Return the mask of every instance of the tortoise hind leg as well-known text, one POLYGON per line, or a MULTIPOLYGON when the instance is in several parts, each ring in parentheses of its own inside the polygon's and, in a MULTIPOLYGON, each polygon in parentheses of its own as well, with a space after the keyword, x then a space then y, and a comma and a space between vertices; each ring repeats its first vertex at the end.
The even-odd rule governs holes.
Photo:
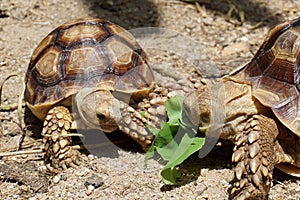
POLYGON ((274 120, 270 118, 260 115, 254 115, 247 123, 243 132, 235 137, 235 146, 232 161, 237 163, 234 169, 235 177, 233 181, 233 185, 230 198, 239 200, 246 199, 266 199, 269 191, 272 185, 272 175, 275 163, 275 140, 278 134, 278 129, 274 120))
POLYGON ((57 106, 48 111, 47 115, 44 122, 43 127, 42 133, 45 151, 45 162, 47 167, 50 171, 54 171, 56 169, 61 168, 65 169, 68 167, 73 167, 79 164, 79 160, 80 154, 78 150, 73 149, 71 145, 72 141, 70 136, 67 135, 70 133, 72 121, 72 117, 68 109, 62 106, 57 106))

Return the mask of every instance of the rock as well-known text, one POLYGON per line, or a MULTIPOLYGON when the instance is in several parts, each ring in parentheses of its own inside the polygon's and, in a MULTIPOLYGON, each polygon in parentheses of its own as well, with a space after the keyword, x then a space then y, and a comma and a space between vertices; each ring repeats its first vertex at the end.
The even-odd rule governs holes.
POLYGON ((84 184, 87 188, 91 185, 92 186, 95 188, 97 188, 103 185, 104 183, 103 178, 95 174, 92 175, 86 179, 86 180, 84 184))
POLYGON ((88 168, 84 168, 81 170, 76 170, 74 174, 75 176, 82 177, 86 176, 90 171, 88 168))
POLYGON ((95 188, 94 186, 90 185, 88 185, 87 190, 85 192, 87 196, 91 195, 93 192, 95 188))
POLYGON ((61 181, 61 176, 62 175, 59 174, 55 175, 52 179, 53 183, 55 184, 59 183, 60 179, 61 181))
POLYGON ((95 159, 95 156, 92 154, 90 154, 89 153, 88 158, 90 161, 95 159))
POLYGON ((205 17, 207 18, 203 18, 203 23, 206 25, 212 25, 213 21, 214 21, 212 17, 205 17))

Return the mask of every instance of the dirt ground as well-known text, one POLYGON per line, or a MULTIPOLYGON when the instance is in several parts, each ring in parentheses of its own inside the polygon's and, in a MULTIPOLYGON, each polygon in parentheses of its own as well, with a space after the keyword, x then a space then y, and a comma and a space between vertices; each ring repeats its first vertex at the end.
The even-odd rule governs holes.
MULTIPOLYGON (((255 0, 227 1, 223 0, 211 1, 200 1, 198 10, 196 4, 172 0, 32 0, 28 1, 12 0, 0 0, 0 83, 11 75, 18 75, 11 78, 5 83, 2 93, 1 104, 16 104, 22 89, 22 81, 33 50, 37 45, 49 32, 62 23, 76 18, 87 17, 99 17, 116 23, 133 32, 150 57, 152 65, 156 73, 158 82, 175 84, 177 79, 200 73, 205 77, 220 76, 245 63, 251 59, 271 27, 279 22, 299 17, 300 13, 300 2, 296 0, 255 0), (232 5, 245 13, 245 21, 241 25, 239 13, 235 10, 229 21, 226 16, 232 5), (154 31, 157 35, 150 33, 155 29, 146 27, 154 27, 165 28, 154 31)), ((134 150, 134 144, 128 143, 126 148, 117 148, 113 145, 101 134, 98 140, 98 146, 92 155, 88 156, 89 164, 75 169, 69 169, 55 175, 46 173, 41 153, 0 158, 0 199, 157 199, 200 199, 219 200, 228 198, 228 191, 233 175, 231 171, 231 161, 232 146, 224 144, 216 146, 212 152, 203 159, 193 156, 180 167, 182 175, 176 186, 170 187, 163 184, 159 174, 163 166, 153 159, 144 167, 144 154, 134 150)), ((0 152, 16 152, 22 134, 19 123, 17 110, 0 112, 0 152)), ((300 199, 300 180, 289 176, 275 169, 273 184, 269 198, 274 200, 285 199, 293 200, 300 199)), ((41 136, 28 131, 22 145, 22 150, 33 150, 40 146, 41 136)), ((37 122, 33 126, 40 126, 41 122, 37 122)))

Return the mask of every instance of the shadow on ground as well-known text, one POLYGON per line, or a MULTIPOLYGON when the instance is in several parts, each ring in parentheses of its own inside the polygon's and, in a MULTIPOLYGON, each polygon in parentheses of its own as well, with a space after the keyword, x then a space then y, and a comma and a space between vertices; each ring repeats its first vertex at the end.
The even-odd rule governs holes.
POLYGON ((154 4, 146 0, 83 0, 84 3, 87 4, 92 12, 95 13, 96 17, 107 19, 127 29, 142 27, 152 27, 156 26, 157 19, 158 15, 156 8, 154 4))
MULTIPOLYGON (((152 27, 157 25, 158 15, 157 9, 155 5, 149 1, 145 0, 83 0, 95 14, 100 18, 106 18, 128 29, 140 27, 152 27)), ((282 21, 282 18, 279 13, 275 13, 267 7, 265 6, 263 2, 258 3, 254 1, 248 0, 218 0, 212 1, 204 0, 186 0, 185 2, 191 4, 195 4, 196 1, 199 2, 199 5, 203 6, 207 9, 216 11, 220 15, 226 16, 231 8, 233 8, 232 14, 232 18, 236 19, 240 18, 238 9, 239 10, 243 11, 245 15, 245 21, 249 21, 254 24, 261 23, 270 27, 275 25, 282 21)))
MULTIPOLYGON (((142 153, 143 151, 140 145, 134 141, 128 136, 124 133, 120 131, 115 131, 111 133, 104 133, 103 131, 91 129, 89 130, 82 130, 72 130, 72 133, 78 134, 82 134, 82 138, 76 137, 72 137, 72 145, 80 145, 82 153, 87 155, 92 154, 99 157, 104 157, 117 158, 119 155, 118 150, 120 149, 124 150, 128 152, 138 152, 142 153)), ((24 116, 26 129, 27 134, 36 139, 40 139, 43 126, 43 122, 41 121, 26 107, 25 110, 25 118, 24 116)))
POLYGON ((258 23, 263 23, 260 25, 266 25, 270 27, 275 25, 282 21, 282 16, 281 18, 280 13, 275 13, 267 7, 265 6, 263 2, 257 2, 249 0, 216 0, 212 1, 208 0, 188 0, 184 1, 185 0, 182 1, 187 3, 194 4, 199 1, 199 5, 203 6, 207 9, 216 11, 219 15, 224 15, 225 17, 228 13, 230 9, 234 7, 234 9, 232 12, 232 18, 240 20, 240 18, 238 10, 240 10, 244 12, 245 17, 245 21, 248 21, 254 24, 254 25, 258 23))

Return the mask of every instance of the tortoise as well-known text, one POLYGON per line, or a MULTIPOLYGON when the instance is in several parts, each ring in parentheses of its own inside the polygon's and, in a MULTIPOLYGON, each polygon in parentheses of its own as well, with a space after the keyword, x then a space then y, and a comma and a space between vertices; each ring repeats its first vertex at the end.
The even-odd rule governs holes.
MULTIPOLYGON (((221 97, 225 112, 223 121, 219 124, 216 130, 220 133, 220 138, 231 140, 234 144, 234 151, 232 156, 232 160, 235 165, 233 169, 235 177, 229 195, 231 199, 266 199, 272 184, 272 177, 274 166, 287 173, 293 176, 300 177, 300 89, 300 18, 277 25, 271 29, 261 46, 251 61, 244 66, 224 76, 213 83, 208 80, 203 79, 202 84, 196 92, 188 96, 184 102, 185 112, 190 121, 195 125, 199 126, 200 131, 207 132, 212 124, 214 103, 218 102, 221 97), (223 89, 215 90, 210 89, 211 84, 221 84, 223 89), (218 95, 219 100, 212 99, 218 95), (222 91, 224 91, 224 96, 220 96, 222 91)), ((217 108, 222 109, 220 104, 216 104, 217 108)), ((209 135, 206 137, 214 137, 209 135)))
POLYGON ((148 97, 155 87, 153 71, 150 67, 145 53, 132 35, 123 28, 108 21, 95 18, 82 18, 64 24, 56 28, 43 39, 34 51, 30 61, 25 80, 26 84, 25 99, 27 105, 34 115, 44 122, 42 132, 45 149, 45 159, 47 167, 52 170, 60 168, 64 169, 79 164, 80 153, 72 147, 69 135, 72 127, 76 127, 75 119, 71 113, 75 112, 87 127, 96 128, 108 133, 118 129, 127 134, 141 145, 145 150, 151 144, 153 137, 144 124, 151 122, 142 117, 140 113, 131 105, 135 105, 144 98, 148 97))

